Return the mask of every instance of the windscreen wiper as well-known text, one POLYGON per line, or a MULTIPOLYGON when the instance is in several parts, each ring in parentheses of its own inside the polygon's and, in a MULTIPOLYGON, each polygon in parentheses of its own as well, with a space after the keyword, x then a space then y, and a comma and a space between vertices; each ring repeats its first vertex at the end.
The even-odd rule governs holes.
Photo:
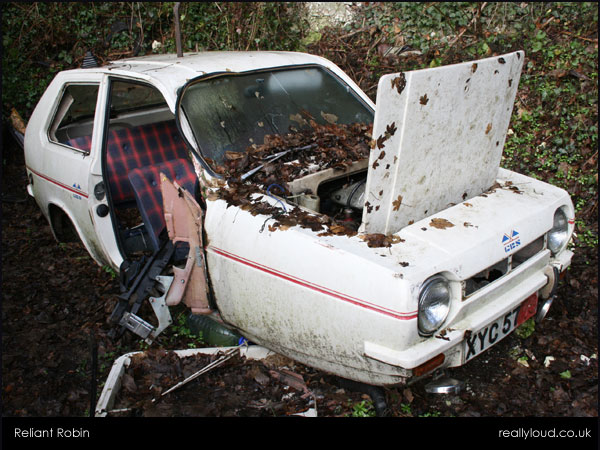
POLYGON ((270 155, 264 159, 265 163, 261 164, 242 175, 239 179, 243 181, 257 172, 263 168, 266 164, 274 161, 293 151, 302 151, 314 148, 318 145, 314 143, 309 145, 301 147, 298 147, 290 149, 270 155))

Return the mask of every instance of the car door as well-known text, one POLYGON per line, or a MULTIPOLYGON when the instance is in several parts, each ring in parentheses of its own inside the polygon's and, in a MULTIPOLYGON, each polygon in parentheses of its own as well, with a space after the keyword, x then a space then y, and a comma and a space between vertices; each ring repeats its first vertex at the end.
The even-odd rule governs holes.
POLYGON ((43 187, 36 189, 36 194, 43 191, 51 220, 53 216, 53 210, 64 212, 75 228, 85 247, 99 264, 108 264, 106 253, 100 244, 91 212, 97 206, 93 191, 95 185, 90 173, 93 162, 99 155, 102 128, 101 124, 104 108, 99 99, 103 90, 101 73, 87 72, 71 77, 63 77, 58 93, 54 98, 48 122, 40 134, 41 144, 41 165, 28 167, 43 187))

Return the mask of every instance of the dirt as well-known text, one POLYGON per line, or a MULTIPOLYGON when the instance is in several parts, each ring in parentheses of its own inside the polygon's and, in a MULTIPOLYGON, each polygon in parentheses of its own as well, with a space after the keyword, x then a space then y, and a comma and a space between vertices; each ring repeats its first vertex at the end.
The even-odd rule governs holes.
POLYGON ((257 417, 287 416, 308 413, 314 405, 313 397, 300 375, 281 367, 279 363, 272 360, 254 360, 241 356, 238 350, 220 351, 214 355, 197 355, 184 357, 162 350, 151 350, 143 354, 133 356, 122 377, 122 387, 108 416, 183 417, 257 417))
MULTIPOLYGON (((129 333, 116 341, 110 338, 108 320, 119 292, 118 281, 110 271, 98 266, 79 243, 58 244, 34 200, 26 194, 26 177, 22 153, 9 139, 5 141, 2 179, 2 384, 3 416, 86 416, 100 393, 112 364, 120 355, 145 348, 138 338, 129 333), (93 381, 92 353, 95 348, 98 356, 95 389, 93 381)), ((514 333, 461 369, 448 370, 446 374, 466 382, 460 394, 434 395, 425 392, 426 379, 404 387, 385 388, 387 414, 393 416, 598 416, 597 254, 591 250, 577 251, 567 277, 561 284, 555 301, 547 317, 528 338, 514 333)), ((319 416, 345 416, 353 414, 373 414, 369 395, 354 386, 328 374, 290 361, 276 369, 240 360, 202 380, 198 379, 185 386, 178 395, 185 395, 191 387, 216 386, 212 403, 194 411, 176 405, 159 411, 164 415, 194 414, 233 415, 247 414, 288 415, 315 407, 319 416), (276 378, 269 370, 285 370, 295 378, 276 378), (311 395, 306 397, 302 384, 290 382, 299 377, 311 395)), ((163 351, 185 348, 192 344, 187 336, 178 336, 171 331, 160 344, 163 351)), ((134 414, 151 414, 137 408, 134 414)), ((165 402, 154 407, 160 409, 165 402)))

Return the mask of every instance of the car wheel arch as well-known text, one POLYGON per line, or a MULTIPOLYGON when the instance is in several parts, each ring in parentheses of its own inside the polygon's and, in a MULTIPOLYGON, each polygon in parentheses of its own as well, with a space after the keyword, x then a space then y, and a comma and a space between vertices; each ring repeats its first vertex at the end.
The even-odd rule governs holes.
POLYGON ((73 221, 66 211, 58 205, 49 202, 48 209, 48 214, 50 226, 55 239, 59 242, 77 242, 78 240, 82 241, 77 229, 73 221))

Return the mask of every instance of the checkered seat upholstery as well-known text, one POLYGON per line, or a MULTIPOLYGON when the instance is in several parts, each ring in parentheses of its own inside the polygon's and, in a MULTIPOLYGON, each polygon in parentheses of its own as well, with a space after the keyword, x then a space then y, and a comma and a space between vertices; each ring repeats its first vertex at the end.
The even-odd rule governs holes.
POLYGON ((128 176, 139 209, 152 246, 156 252, 159 248, 160 240, 159 236, 166 225, 164 220, 162 194, 160 186, 160 173, 164 173, 167 178, 174 181, 193 195, 195 194, 197 183, 197 177, 191 162, 186 159, 176 159, 158 164, 132 169, 128 176))
POLYGON ((180 135, 174 120, 146 125, 110 130, 107 145, 107 176, 113 204, 117 205, 134 201, 135 197, 132 186, 129 180, 129 174, 132 170, 155 165, 181 158, 185 159, 189 157, 185 144, 180 135))
POLYGON ((65 142, 66 145, 82 150, 86 152, 90 152, 91 146, 91 135, 86 135, 80 137, 72 138, 65 142))

